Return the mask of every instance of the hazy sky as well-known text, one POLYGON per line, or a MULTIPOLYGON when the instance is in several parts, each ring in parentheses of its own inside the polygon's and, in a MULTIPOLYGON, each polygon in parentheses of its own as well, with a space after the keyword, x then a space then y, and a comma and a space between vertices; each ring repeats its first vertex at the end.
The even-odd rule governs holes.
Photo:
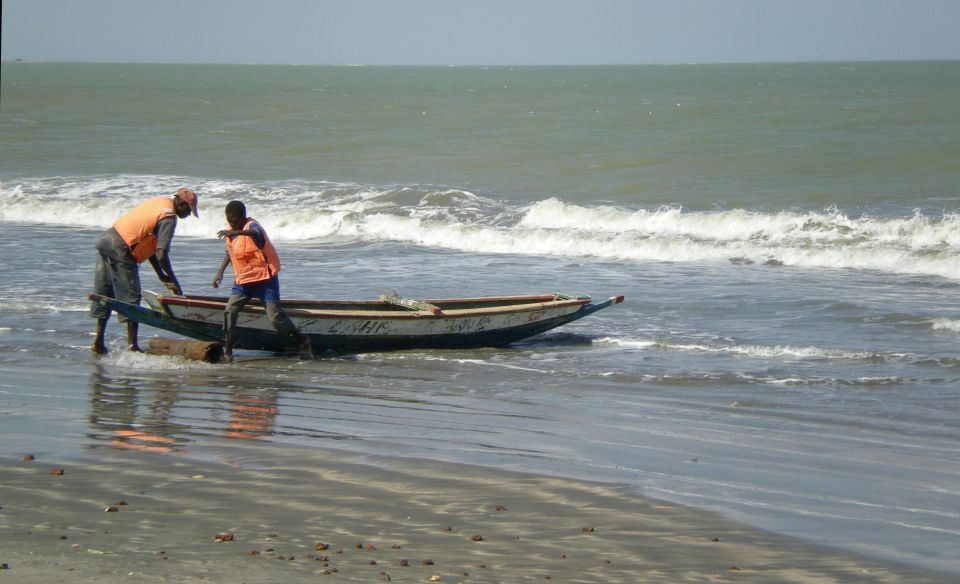
POLYGON ((859 60, 960 59, 960 0, 2 0, 2 58, 53 61, 329 64, 447 64, 473 65, 521 64, 591 64, 859 60))

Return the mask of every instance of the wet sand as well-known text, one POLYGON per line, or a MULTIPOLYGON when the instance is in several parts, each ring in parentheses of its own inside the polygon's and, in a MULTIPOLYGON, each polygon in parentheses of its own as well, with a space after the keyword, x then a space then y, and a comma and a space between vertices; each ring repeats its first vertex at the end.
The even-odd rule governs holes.
POLYGON ((947 577, 849 555, 737 525, 710 513, 634 496, 615 486, 496 471, 478 467, 406 459, 360 460, 335 451, 277 449, 265 444, 232 442, 217 451, 217 462, 206 463, 173 454, 101 450, 88 460, 63 463, 41 459, 0 459, 0 582, 324 582, 574 582, 589 583, 690 582, 947 582, 947 577))

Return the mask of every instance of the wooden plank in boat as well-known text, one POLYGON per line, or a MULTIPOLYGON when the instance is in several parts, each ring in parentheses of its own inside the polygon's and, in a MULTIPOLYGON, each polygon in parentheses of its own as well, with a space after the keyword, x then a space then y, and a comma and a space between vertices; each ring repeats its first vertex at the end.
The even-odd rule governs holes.
POLYGON ((401 297, 394 294, 384 294, 379 297, 380 301, 393 305, 402 307, 418 311, 428 312, 438 316, 442 314, 441 309, 435 305, 423 301, 401 297))

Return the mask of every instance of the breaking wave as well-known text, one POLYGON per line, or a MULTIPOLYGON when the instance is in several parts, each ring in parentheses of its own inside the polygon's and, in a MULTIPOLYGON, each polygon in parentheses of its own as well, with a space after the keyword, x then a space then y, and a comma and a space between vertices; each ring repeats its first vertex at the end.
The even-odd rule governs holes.
POLYGON ((942 330, 954 332, 960 332, 960 319, 937 318, 932 321, 932 330, 942 330))
POLYGON ((842 360, 875 360, 880 358, 877 353, 866 351, 842 350, 814 347, 771 346, 749 345, 720 345, 694 344, 658 341, 643 339, 625 339, 609 337, 605 337, 593 341, 597 344, 614 346, 632 349, 645 349, 650 348, 662 350, 731 354, 755 358, 819 359, 842 360))
POLYGON ((182 222, 177 231, 182 236, 212 238, 223 223, 222 210, 227 201, 237 198, 246 201, 250 215, 267 224, 274 241, 387 241, 475 253, 515 254, 665 262, 726 262, 825 269, 854 269, 960 278, 960 213, 931 216, 919 212, 895 217, 848 216, 835 207, 817 211, 760 211, 741 209, 693 212, 674 205, 651 209, 631 209, 608 205, 587 206, 550 198, 527 205, 515 205, 462 190, 420 185, 380 186, 313 182, 249 183, 157 176, 72 177, 62 177, 0 181, 0 221, 47 224, 102 229, 144 197, 173 192, 178 186, 189 185, 200 193, 200 218, 182 222))
POLYGON ((886 362, 911 364, 956 369, 960 364, 960 360, 951 356, 937 356, 909 353, 887 352, 867 350, 830 348, 812 346, 800 347, 781 345, 772 346, 756 345, 686 343, 636 338, 600 337, 592 340, 594 345, 615 347, 632 350, 671 351, 693 353, 727 355, 751 359, 782 361, 817 361, 882 363, 886 362))

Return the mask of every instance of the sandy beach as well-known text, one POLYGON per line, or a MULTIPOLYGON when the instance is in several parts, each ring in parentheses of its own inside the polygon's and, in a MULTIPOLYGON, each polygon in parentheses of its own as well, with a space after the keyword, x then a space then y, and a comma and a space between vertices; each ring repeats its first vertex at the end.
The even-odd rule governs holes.
POLYGON ((496 471, 477 467, 403 459, 356 459, 337 451, 309 449, 293 454, 252 440, 224 445, 218 462, 203 463, 171 454, 103 449, 88 460, 67 463, 28 457, 3 460, 0 496, 0 582, 242 582, 246 583, 335 581, 348 582, 765 582, 946 582, 948 578, 822 549, 805 543, 742 527, 706 512, 634 496, 615 486, 496 471))

